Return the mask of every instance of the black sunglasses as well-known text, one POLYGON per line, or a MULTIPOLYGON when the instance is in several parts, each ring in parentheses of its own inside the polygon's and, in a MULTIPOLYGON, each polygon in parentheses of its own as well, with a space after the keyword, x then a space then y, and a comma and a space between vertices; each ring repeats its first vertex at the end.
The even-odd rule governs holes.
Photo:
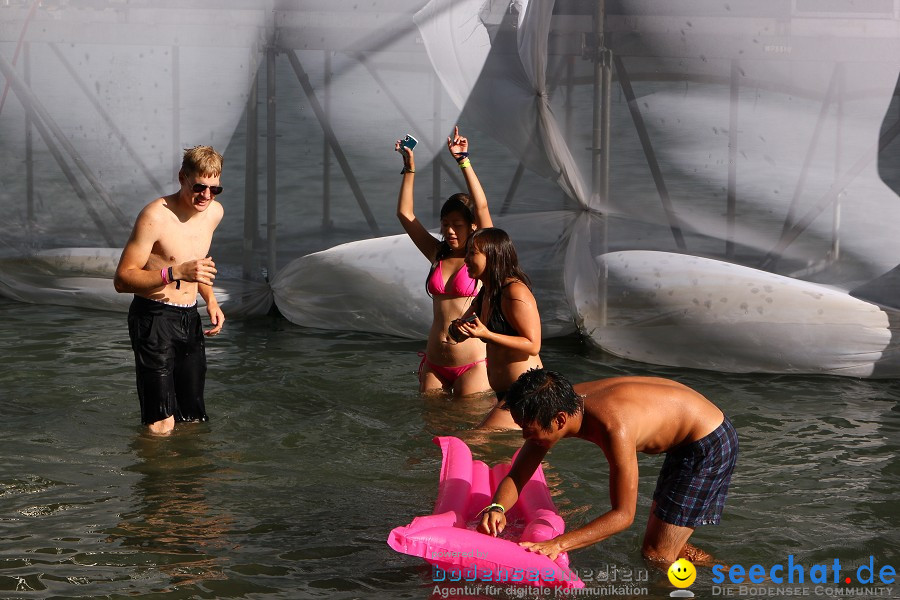
POLYGON ((194 183, 192 187, 193 193, 201 193, 208 188, 213 196, 221 194, 223 191, 223 186, 211 186, 198 183, 194 183))

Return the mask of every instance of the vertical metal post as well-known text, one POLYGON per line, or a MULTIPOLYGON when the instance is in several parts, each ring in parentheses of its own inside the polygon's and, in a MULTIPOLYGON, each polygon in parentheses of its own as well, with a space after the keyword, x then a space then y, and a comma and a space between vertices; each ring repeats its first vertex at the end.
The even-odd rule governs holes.
POLYGON ((524 174, 525 168, 523 163, 519 161, 518 165, 499 213, 501 216, 507 214, 518 187, 524 174))
POLYGON ((180 169, 183 154, 183 150, 180 132, 180 112, 181 108, 180 97, 180 51, 178 46, 172 46, 172 67, 173 97, 172 126, 174 167, 173 172, 177 173, 180 169))
MULTIPOLYGON (((433 73, 433 138, 437 145, 442 138, 441 119, 441 103, 442 89, 439 77, 433 73)), ((441 198, 440 171, 440 161, 437 155, 432 163, 432 182, 433 214, 434 218, 438 218, 440 212, 441 198)))
MULTIPOLYGON (((844 65, 839 63, 837 72, 838 98, 837 106, 836 123, 835 180, 840 178, 843 165, 842 129, 844 122, 844 105, 846 90, 846 81, 844 65)), ((840 226, 842 201, 846 191, 842 190, 836 195, 833 205, 832 246, 830 260, 835 261, 840 258, 840 226)))
MULTIPOLYGON (((411 115, 405 105, 384 81, 376 70, 363 54, 356 54, 357 60, 368 70, 374 81, 378 84, 380 88, 409 126, 409 133, 421 132, 425 130, 417 122, 416 118, 411 115)), ((454 186, 460 189, 464 188, 463 178, 459 175, 460 170, 454 162, 453 167, 448 166, 446 161, 440 158, 441 154, 439 152, 436 159, 440 167, 449 178, 454 186)), ((421 148, 432 148, 430 144, 423 141, 421 148)), ((439 147, 443 146, 442 140, 433 140, 439 147)))
POLYGON ((593 131, 592 144, 594 151, 592 166, 592 195, 599 198, 601 207, 608 208, 609 202, 609 161, 611 82, 612 78, 611 61, 611 52, 606 48, 605 31, 605 0, 597 0, 594 5, 593 28, 595 44, 594 52, 593 113, 593 131))
MULTIPOLYGON (((26 104, 25 109, 25 165, 26 187, 27 217, 27 222, 30 227, 36 224, 34 201, 34 175, 33 152, 33 140, 32 121, 33 115, 31 107, 26 104)), ((31 63, 30 42, 24 42, 24 60, 23 64, 24 74, 24 79, 27 86, 31 88, 31 63)))
MULTIPOLYGON (((73 173, 67 166, 61 152, 56 147, 57 143, 70 157, 78 169, 94 189, 97 198, 105 205, 107 214, 115 219, 122 228, 128 228, 131 224, 124 214, 80 155, 75 147, 39 100, 10 63, 0 53, 0 72, 6 79, 21 103, 33 111, 33 123, 45 141, 51 153, 56 159, 75 189, 79 191, 80 187, 73 173)), ((90 200, 82 192, 75 192, 85 203, 92 217, 100 215, 90 205, 90 200)), ((102 222, 98 221, 98 228, 105 232, 102 222)))
MULTIPOLYGON (((324 230, 328 231, 332 229, 333 225, 330 215, 330 207, 331 185, 330 177, 331 157, 331 151, 327 135, 323 140, 323 207, 322 226, 324 230)), ((331 59, 332 51, 325 49, 323 104, 323 110, 327 121, 331 123, 331 114, 330 107, 332 70, 331 59)))
MULTIPOLYGON (((612 53, 606 48, 605 27, 605 0, 595 0, 593 17, 594 53, 593 85, 592 184, 591 189, 593 206, 602 208, 603 213, 599 218, 597 250, 601 254, 606 253, 608 246, 608 223, 606 213, 610 208, 609 184, 610 126, 612 65, 612 53)), ((604 327, 607 323, 607 277, 601 273, 599 284, 599 310, 598 321, 604 327)))
POLYGON ((266 224, 267 238, 267 275, 268 281, 272 281, 276 273, 277 268, 276 261, 276 138, 276 76, 275 72, 276 60, 276 49, 272 46, 268 46, 266 55, 267 61, 266 79, 267 89, 267 151, 266 155, 267 169, 267 220, 266 224))
POLYGON ((258 71, 251 84, 248 96, 246 112, 245 195, 244 212, 243 257, 242 271, 244 279, 251 279, 253 275, 253 261, 254 247, 258 232, 258 92, 259 76, 258 71))
POLYGON ((653 179, 656 187, 675 242, 679 249, 686 250, 686 244, 683 233, 668 192, 667 187, 645 124, 628 73, 620 56, 614 56, 613 60, 615 64, 619 82, 626 100, 653 179))
MULTIPOLYGON (((818 141, 825 126, 830 109, 837 93, 837 83, 839 78, 840 64, 835 64, 819 113, 812 136, 807 146, 807 150, 797 183, 785 217, 780 237, 779 244, 791 234, 797 220, 796 215, 801 197, 805 190, 805 183, 808 177, 814 154, 819 145, 818 141)), ((777 260, 781 258, 770 251, 760 263, 759 268, 764 269, 772 268, 777 260)))
MULTIPOLYGON (((565 74, 566 98, 564 105, 564 130, 566 135, 566 139, 570 140, 573 139, 573 120, 572 116, 573 112, 573 100, 572 96, 574 91, 574 74, 575 56, 570 56, 566 58, 566 70, 565 74)), ((563 192, 562 197, 563 206, 567 199, 567 195, 563 192)))
POLYGON ((164 187, 158 180, 156 175, 147 166, 141 156, 133 147, 126 136, 121 130, 102 104, 93 90, 89 86, 56 43, 50 42, 48 46, 69 74, 74 82, 97 112, 109 130, 110 134, 118 140, 124 150, 132 159, 145 176, 159 196, 165 195, 166 191, 164 187))
POLYGON ((736 171, 738 126, 739 90, 739 68, 737 60, 731 60, 730 86, 729 136, 728 157, 728 181, 726 215, 726 244, 725 253, 727 258, 733 258, 735 253, 735 245, 734 240, 736 220, 736 171))
POLYGON ((369 207, 362 190, 354 174, 330 123, 327 119, 310 81, 309 77, 299 60, 296 52, 292 49, 286 49, 285 52, 301 86, 321 126, 336 160, 340 166, 355 197, 374 235, 380 235, 380 231, 374 216, 369 207))

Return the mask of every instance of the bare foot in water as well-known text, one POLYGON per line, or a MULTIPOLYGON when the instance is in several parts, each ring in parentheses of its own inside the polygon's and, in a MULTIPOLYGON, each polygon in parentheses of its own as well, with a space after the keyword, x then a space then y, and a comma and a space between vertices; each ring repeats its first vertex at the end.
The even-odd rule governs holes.
POLYGON ((691 544, 686 542, 679 554, 679 558, 684 558, 686 559, 696 566, 705 566, 710 567, 716 564, 721 564, 709 553, 691 544))
MULTIPOLYGON (((689 543, 685 542, 677 558, 683 558, 691 562, 694 566, 709 567, 717 565, 724 567, 724 572, 728 573, 729 566, 717 560, 709 553, 689 543)), ((654 566, 664 571, 668 570, 671 563, 672 562, 658 557, 644 555, 644 558, 654 566)))

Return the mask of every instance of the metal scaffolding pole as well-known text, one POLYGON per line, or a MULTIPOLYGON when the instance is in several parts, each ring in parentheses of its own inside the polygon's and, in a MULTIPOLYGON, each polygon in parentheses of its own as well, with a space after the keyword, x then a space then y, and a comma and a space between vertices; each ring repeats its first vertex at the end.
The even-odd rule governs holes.
POLYGON ((682 231, 669 196, 667 188, 648 133, 634 92, 628 74, 620 57, 614 57, 618 78, 624 94, 650 170, 668 220, 673 237, 679 249, 686 250, 686 243, 682 231))
MULTIPOLYGON (((611 206, 611 200, 609 196, 609 171, 612 52, 606 46, 606 10, 605 0, 596 0, 592 20, 593 38, 593 101, 592 114, 593 124, 592 147, 592 205, 601 208, 602 213, 599 218, 599 237, 598 250, 601 255, 608 251, 608 222, 606 214, 611 206)), ((601 273, 599 284, 599 307, 598 322, 604 327, 607 323, 607 277, 601 273)))
MULTIPOLYGON (((36 222, 34 202, 34 164, 33 141, 33 112, 31 108, 26 105, 25 116, 25 162, 26 184, 27 220, 29 226, 33 226, 36 222)), ((30 90, 31 84, 31 47, 30 42, 24 42, 24 80, 26 85, 30 90)))
POLYGON ((609 206, 609 168, 611 77, 611 51, 606 47, 605 32, 605 0, 597 0, 593 16, 593 30, 595 46, 593 50, 594 70, 593 93, 594 97, 593 110, 593 126, 592 195, 598 198, 605 211, 609 206))
POLYGON ((884 132, 879 138, 878 143, 865 152, 861 154, 848 170, 840 176, 815 206, 809 209, 789 230, 784 233, 775 247, 771 249, 761 263, 760 268, 767 269, 815 220, 830 205, 835 202, 838 196, 873 161, 877 159, 880 152, 900 134, 900 120, 884 132))
MULTIPOLYGON (((798 181, 793 194, 784 222, 780 239, 784 241, 796 222, 796 214, 800 199, 805 189, 805 185, 815 151, 818 147, 821 134, 837 89, 839 65, 835 64, 829 84, 822 102, 814 130, 808 146, 798 181)), ((772 268, 777 260, 780 259, 780 253, 776 256, 770 252, 759 264, 759 268, 764 269, 772 268)))
POLYGON ((266 154, 267 168, 267 216, 266 221, 267 243, 267 275, 268 281, 272 281, 277 271, 277 256, 276 203, 277 197, 276 138, 277 134, 276 127, 276 49, 271 45, 266 51, 267 117, 267 150, 266 154))
POLYGON ((517 166, 516 170, 505 197, 499 215, 503 215, 507 214, 511 206, 512 201, 519 185, 524 174, 525 168, 524 164, 520 161, 517 166))
MULTIPOLYGON (((323 137, 323 194, 322 217, 322 228, 327 231, 333 229, 333 223, 330 215, 331 193, 331 155, 328 140, 323 137)), ((324 53, 323 113, 327 122, 331 123, 331 83, 332 73, 331 58, 332 52, 327 49, 324 53)))
POLYGON ((363 213, 370 228, 374 235, 381 235, 376 221, 368 205, 361 188, 348 162, 341 146, 315 94, 307 74, 303 68, 294 50, 289 49, 285 51, 290 61, 292 67, 322 128, 326 139, 348 182, 360 208, 363 213))
MULTIPOLYGON (((838 64, 836 73, 838 84, 836 126, 835 159, 834 174, 836 180, 843 169, 842 136, 842 131, 844 123, 844 100, 846 92, 846 79, 843 64, 838 64)), ((830 261, 837 261, 840 257, 840 229, 843 191, 836 196, 833 206, 832 243, 830 261)))
MULTIPOLYGON (((440 80, 435 73, 432 75, 433 85, 433 139, 438 140, 442 138, 441 121, 441 101, 442 89, 440 80)), ((433 217, 438 218, 440 211, 440 207, 442 203, 441 194, 441 188, 439 158, 436 156, 436 160, 432 161, 432 179, 433 217)))
MULTIPOLYGON (((575 87, 574 82, 574 76, 575 56, 568 56, 565 61, 565 81, 566 97, 564 105, 564 129, 567 141, 573 139, 573 95, 575 87)), ((561 195, 561 203, 564 207, 568 197, 564 191, 561 195)))
POLYGON ((730 86, 729 123, 728 168, 728 183, 726 207, 726 239, 725 256, 733 259, 735 252, 735 246, 734 241, 736 221, 737 150, 739 95, 739 66, 737 60, 731 60, 730 86))
POLYGON ((149 169, 130 143, 124 134, 81 78, 76 70, 60 50, 56 43, 48 43, 49 47, 61 62, 76 84, 101 117, 112 133, 119 141, 126 152, 137 165, 161 197, 166 192, 156 177, 149 169))
POLYGON ((253 80, 248 94, 246 124, 244 225, 243 232, 243 258, 242 271, 244 279, 252 279, 254 249, 258 230, 258 94, 259 76, 257 71, 257 75, 253 80))
MULTIPOLYGON (((11 88, 22 104, 32 111, 36 117, 33 121, 59 164, 77 192, 81 188, 53 142, 53 137, 59 143, 94 189, 97 195, 104 203, 108 211, 122 227, 130 229, 130 224, 120 209, 112 200, 108 193, 84 161, 58 125, 26 84, 21 80, 13 68, 0 53, 0 71, 9 83, 11 88)), ((87 196, 82 189, 79 195, 85 202, 92 216, 97 214, 87 201, 87 196)), ((111 237, 102 224, 95 217, 95 221, 107 239, 111 244, 111 237)))
POLYGON ((176 173, 180 171, 183 153, 180 130, 180 110, 181 106, 180 93, 180 55, 179 48, 177 45, 172 47, 172 86, 173 99, 172 122, 172 134, 174 166, 173 173, 176 173))
MULTIPOLYGON (((391 87, 387 85, 379 74, 363 54, 357 54, 356 58, 368 71, 372 77, 410 127, 412 133, 425 131, 416 121, 393 91, 391 87)), ((459 174, 460 169, 451 167, 444 158, 439 148, 434 148, 425 140, 418 141, 435 153, 435 160, 454 183, 458 189, 465 189, 465 184, 459 174)), ((439 144, 441 137, 434 141, 439 144)))

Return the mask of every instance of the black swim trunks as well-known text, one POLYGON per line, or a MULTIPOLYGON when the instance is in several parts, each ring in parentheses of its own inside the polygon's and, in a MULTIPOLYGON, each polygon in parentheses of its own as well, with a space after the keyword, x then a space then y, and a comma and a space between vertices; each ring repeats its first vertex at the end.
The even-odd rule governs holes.
POLYGON ((658 518, 673 525, 688 527, 719 523, 726 499, 728 489, 738 454, 738 437, 731 422, 726 415, 723 423, 704 438, 666 453, 666 458, 659 476, 653 498, 656 503, 655 513, 658 518))
POLYGON ((128 325, 136 366, 138 395, 140 402, 142 423, 146 425, 174 415, 176 421, 207 421, 203 394, 207 366, 205 352, 205 344, 200 316, 196 306, 178 307, 135 296, 129 310, 128 325))

